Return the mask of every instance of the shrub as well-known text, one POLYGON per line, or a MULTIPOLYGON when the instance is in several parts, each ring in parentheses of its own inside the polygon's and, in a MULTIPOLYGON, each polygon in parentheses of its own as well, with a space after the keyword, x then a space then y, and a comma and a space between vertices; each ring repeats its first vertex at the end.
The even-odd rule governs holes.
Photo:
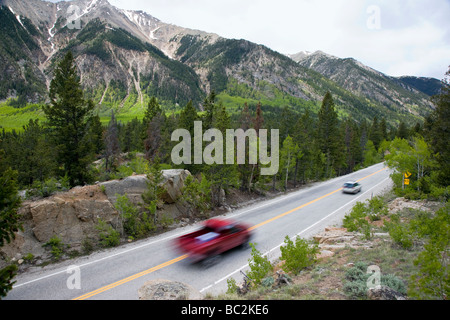
MULTIPOLYGON (((149 233, 156 229, 155 221, 156 209, 156 202, 152 202, 147 208, 149 212, 145 211, 140 213, 139 209, 131 202, 126 194, 122 196, 118 195, 117 196, 115 207, 118 211, 120 215, 122 227, 125 234, 134 238, 140 238, 144 237, 149 233)), ((170 217, 163 220, 163 227, 171 223, 170 217)))
POLYGON ((103 220, 99 219, 96 229, 99 231, 100 242, 101 246, 105 247, 105 248, 118 246, 120 243, 120 233, 116 230, 110 225, 109 225, 105 222, 103 220))
POLYGON ((384 215, 388 215, 388 210, 385 204, 385 203, 381 197, 376 196, 369 200, 368 201, 368 207, 370 215, 372 221, 379 220, 380 220, 380 217, 384 215))
POLYGON ((369 223, 364 219, 367 215, 366 210, 366 206, 365 204, 361 202, 357 202, 350 213, 350 214, 346 215, 343 220, 343 227, 348 229, 348 231, 353 232, 358 231, 364 224, 369 223))
POLYGON ((255 285, 259 285, 269 272, 273 271, 273 267, 268 258, 267 257, 263 257, 261 253, 256 249, 255 244, 250 243, 251 249, 252 247, 251 257, 249 261, 250 272, 246 275, 252 280, 255 285))
POLYGON ((272 287, 275 282, 275 279, 271 276, 267 276, 269 277, 264 278, 261 283, 264 287, 272 287))
POLYGON ((343 287, 343 291, 344 291, 346 295, 353 299, 361 298, 366 297, 367 293, 367 286, 366 282, 362 281, 349 281, 351 282, 346 282, 343 287))
POLYGON ((349 281, 359 281, 363 280, 366 281, 368 277, 367 277, 366 273, 368 266, 369 265, 364 262, 357 262, 353 267, 346 271, 345 278, 349 281))
POLYGON ((382 273, 381 278, 381 284, 387 286, 396 291, 404 295, 406 295, 407 291, 407 289, 404 281, 398 277, 392 274, 388 274, 384 275, 382 273))
POLYGON ((388 215, 388 210, 382 197, 374 197, 367 201, 367 203, 358 202, 353 208, 351 212, 345 216, 343 222, 343 226, 351 232, 362 232, 365 238, 366 239, 370 239, 372 236, 370 223, 368 222, 367 218, 372 221, 380 220, 382 215, 388 215))
POLYGON ((305 240, 297 236, 295 244, 287 235, 284 241, 286 245, 280 248, 281 252, 281 259, 285 261, 282 267, 283 270, 287 272, 292 272, 297 275, 301 270, 315 263, 316 259, 316 255, 319 251, 318 245, 311 242, 305 240))
POLYGON ((344 217, 343 224, 344 228, 347 228, 351 232, 362 232, 365 239, 371 239, 371 228, 369 223, 366 219, 368 212, 368 207, 364 203, 358 202, 353 208, 350 213, 344 217))
MULTIPOLYGON (((357 262, 354 267, 351 268, 346 271, 345 276, 346 281, 344 285, 343 289, 347 296, 353 299, 367 298, 368 283, 367 283, 371 275, 368 271, 368 264, 364 262, 357 262)), ((389 287, 394 290, 402 294, 406 294, 406 286, 404 281, 398 277, 392 274, 380 274, 380 284, 389 287)))
POLYGON ((48 242, 43 245, 45 247, 49 247, 51 248, 51 252, 54 259, 59 260, 62 256, 64 252, 64 245, 59 237, 55 236, 53 236, 48 242))
POLYGON ((424 250, 422 251, 414 262, 415 266, 419 266, 419 273, 412 275, 409 290, 409 294, 414 297, 420 299, 447 299, 450 294, 450 277, 448 269, 448 254, 450 246, 450 204, 448 201, 446 206, 437 211, 435 216, 426 220, 423 215, 416 220, 422 220, 416 224, 422 226, 419 230, 419 235, 426 238, 427 242, 424 246, 424 250))
POLYGON ((238 288, 237 283, 236 285, 236 280, 234 278, 231 278, 227 279, 227 294, 235 294, 237 292, 238 288))
POLYGON ((149 168, 149 164, 147 160, 141 157, 135 157, 129 164, 129 166, 132 171, 133 172, 137 174, 144 174, 148 172, 149 168))
POLYGON ((202 173, 201 181, 199 181, 190 175, 186 178, 182 192, 180 200, 186 204, 185 207, 189 215, 195 215, 200 214, 206 212, 210 208, 211 198, 211 182, 210 184, 202 173))
POLYGON ((26 197, 28 198, 36 196, 43 197, 48 197, 57 192, 62 191, 66 191, 70 189, 69 179, 67 174, 59 179, 53 178, 48 179, 43 182, 37 180, 33 182, 31 188, 26 191, 26 197))
POLYGON ((391 222, 386 222, 386 227, 390 236, 394 242, 399 245, 405 249, 411 249, 414 243, 413 235, 408 225, 401 223, 399 217, 395 215, 391 215, 391 222))
POLYGON ((2 297, 6 297, 7 293, 12 290, 12 288, 15 283, 13 280, 17 273, 18 267, 14 264, 13 264, 1 269, 0 270, 0 301, 2 297))
POLYGON ((94 246, 92 242, 89 238, 85 238, 82 242, 82 249, 84 254, 89 254, 93 252, 94 250, 94 246))

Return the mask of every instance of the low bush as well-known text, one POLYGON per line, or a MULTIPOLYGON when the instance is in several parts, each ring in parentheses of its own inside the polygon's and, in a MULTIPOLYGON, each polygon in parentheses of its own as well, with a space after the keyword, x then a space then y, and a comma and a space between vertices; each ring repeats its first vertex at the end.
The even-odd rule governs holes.
MULTIPOLYGON (((353 299, 363 299, 367 297, 367 291, 369 287, 368 282, 373 273, 369 271, 369 265, 364 262, 357 262, 354 266, 346 271, 345 276, 346 281, 343 288, 344 291, 347 296, 353 299)), ((387 286, 396 291, 402 294, 406 294, 406 286, 404 281, 398 277, 392 274, 384 274, 380 273, 380 285, 387 286)))
POLYGON ((120 242, 120 233, 116 230, 110 225, 103 221, 104 220, 99 219, 96 229, 99 231, 100 242, 101 246, 106 248, 119 246, 120 242))
POLYGON ((62 256, 64 252, 64 245, 62 241, 59 237, 55 236, 53 236, 50 240, 43 245, 45 247, 50 247, 52 255, 55 260, 59 260, 62 256))
MULTIPOLYGON (((156 229, 156 226, 154 222, 154 214, 156 214, 156 207, 154 208, 154 212, 150 212, 145 211, 141 214, 138 208, 132 204, 126 193, 124 196, 117 195, 117 200, 115 206, 118 211, 120 215, 122 227, 125 234, 134 238, 141 238, 147 235, 156 229)), ((167 221, 168 224, 171 221, 167 221)))
POLYGON ((374 197, 365 203, 361 202, 357 202, 350 213, 345 216, 343 222, 343 227, 347 228, 351 232, 359 232, 363 233, 365 239, 369 239, 372 237, 371 228, 370 224, 368 220, 373 221, 380 220, 381 216, 388 215, 388 210, 386 204, 382 197, 374 197))
POLYGON ((433 217, 428 218, 423 214, 411 222, 415 231, 425 242, 423 250, 414 262, 415 266, 419 266, 419 270, 416 274, 412 275, 408 293, 412 297, 420 299, 441 299, 446 300, 450 295, 450 289, 449 258, 448 254, 450 251, 450 202, 447 202, 445 206, 437 211, 433 217))
POLYGON ((273 271, 273 266, 267 257, 262 256, 261 252, 257 250, 255 244, 249 243, 252 249, 251 253, 251 257, 249 260, 249 264, 250 270, 247 275, 252 281, 255 286, 260 285, 262 281, 269 273, 273 271))
POLYGON ((281 252, 281 260, 284 260, 285 262, 281 268, 286 272, 291 272, 297 274, 303 269, 315 263, 316 261, 316 256, 319 251, 318 245, 309 241, 303 239, 299 237, 296 237, 295 244, 287 235, 284 242, 286 244, 280 248, 281 252))

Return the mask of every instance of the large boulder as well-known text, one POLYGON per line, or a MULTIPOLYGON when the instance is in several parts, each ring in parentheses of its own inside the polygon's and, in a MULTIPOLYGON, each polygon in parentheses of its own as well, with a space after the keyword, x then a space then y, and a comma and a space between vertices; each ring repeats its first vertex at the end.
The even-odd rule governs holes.
POLYGON ((126 194, 131 202, 136 205, 142 202, 142 194, 146 192, 148 187, 147 184, 148 180, 146 175, 135 175, 119 180, 113 180, 104 182, 99 184, 103 188, 106 195, 109 200, 115 205, 118 195, 122 196, 126 194))
POLYGON ((356 235, 350 232, 348 232, 346 228, 345 228, 326 227, 324 232, 318 234, 313 237, 316 242, 320 245, 330 245, 338 243, 344 243, 349 242, 355 239, 356 235))
MULTIPOLYGON (((121 180, 114 180, 101 183, 100 184, 104 190, 109 200, 113 203, 115 203, 118 195, 122 196, 126 194, 132 203, 136 205, 142 202, 142 194, 146 192, 148 188, 148 180, 146 175, 134 175, 121 180)), ((163 201, 168 204, 174 204, 182 194, 182 189, 184 186, 184 182, 190 173, 189 171, 182 169, 174 169, 170 170, 162 170, 163 181, 161 184, 165 191, 161 196, 163 201)))
POLYGON ((81 250, 83 241, 88 240, 95 244, 99 239, 99 232, 96 227, 100 219, 116 227, 118 223, 118 213, 99 186, 88 186, 84 187, 75 188, 67 192, 58 194, 42 200, 36 201, 25 201, 19 211, 24 226, 23 231, 17 232, 15 240, 8 244, 0 248, 0 254, 10 259, 23 257, 30 253, 37 258, 45 258, 46 253, 42 246, 56 235, 66 245, 70 246, 71 250, 81 250))
POLYGON ((175 203, 179 198, 182 194, 182 190, 184 186, 184 182, 190 174, 190 172, 186 170, 180 169, 175 169, 171 170, 162 170, 163 177, 163 181, 162 185, 165 191, 161 196, 164 201, 169 204, 175 203))
POLYGON ((368 289, 367 295, 370 300, 406 300, 405 296, 402 294, 387 286, 381 285, 382 286, 377 286, 373 288, 368 289))

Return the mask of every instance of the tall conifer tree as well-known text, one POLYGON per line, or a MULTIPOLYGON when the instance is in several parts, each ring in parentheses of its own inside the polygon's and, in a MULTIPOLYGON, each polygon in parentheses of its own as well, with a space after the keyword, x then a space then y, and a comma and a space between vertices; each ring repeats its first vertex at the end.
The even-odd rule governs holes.
POLYGON ((93 158, 92 145, 89 141, 88 132, 88 122, 92 116, 92 112, 94 105, 91 100, 85 100, 81 86, 80 79, 77 74, 77 69, 74 58, 70 50, 54 70, 54 77, 51 82, 49 95, 50 101, 50 105, 44 106, 43 109, 49 125, 52 129, 54 142, 58 152, 58 158, 59 162, 63 167, 64 173, 68 175, 72 186, 86 183, 89 179, 87 167, 93 158))
POLYGON ((327 92, 323 100, 321 108, 318 114, 319 119, 318 128, 318 134, 319 144, 323 153, 326 155, 326 177, 331 177, 331 168, 335 168, 338 166, 339 158, 339 142, 338 117, 333 99, 331 93, 327 92))

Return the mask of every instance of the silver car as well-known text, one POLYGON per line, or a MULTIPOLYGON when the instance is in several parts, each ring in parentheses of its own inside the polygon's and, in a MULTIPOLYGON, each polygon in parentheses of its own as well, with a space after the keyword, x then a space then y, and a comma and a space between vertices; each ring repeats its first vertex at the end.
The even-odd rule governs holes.
POLYGON ((347 193, 356 194, 360 192, 361 192, 362 186, 358 182, 354 181, 349 181, 344 184, 343 189, 342 188, 343 193, 347 193))

